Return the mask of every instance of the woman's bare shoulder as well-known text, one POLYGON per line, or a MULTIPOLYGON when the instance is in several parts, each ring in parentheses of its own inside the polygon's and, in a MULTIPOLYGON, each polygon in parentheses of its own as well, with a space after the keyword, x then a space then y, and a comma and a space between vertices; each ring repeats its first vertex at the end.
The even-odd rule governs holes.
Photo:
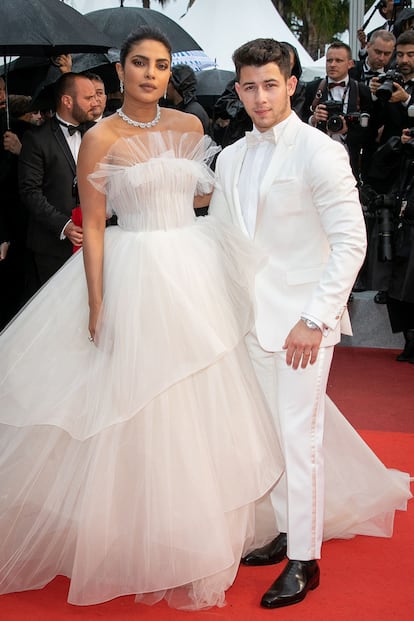
POLYGON ((181 133, 192 132, 203 134, 203 130, 201 122, 195 115, 169 108, 164 108, 163 113, 164 118, 163 123, 165 129, 169 129, 177 131, 181 133))

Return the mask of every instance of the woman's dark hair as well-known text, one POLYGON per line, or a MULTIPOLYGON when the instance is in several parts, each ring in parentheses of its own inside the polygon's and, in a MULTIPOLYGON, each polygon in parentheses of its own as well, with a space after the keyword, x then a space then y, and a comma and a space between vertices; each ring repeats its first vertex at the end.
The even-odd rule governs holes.
POLYGON ((248 42, 237 49, 233 54, 233 61, 235 65, 237 80, 240 80, 240 71, 243 66, 254 66, 259 67, 272 62, 278 66, 283 76, 287 79, 290 77, 290 56, 287 47, 273 39, 267 38, 261 38, 248 42))
POLYGON ((164 33, 159 28, 148 26, 141 26, 130 33, 122 45, 120 52, 120 62, 123 68, 124 67, 126 58, 133 46, 144 40, 153 40, 162 43, 168 51, 171 60, 172 50, 170 42, 164 33))

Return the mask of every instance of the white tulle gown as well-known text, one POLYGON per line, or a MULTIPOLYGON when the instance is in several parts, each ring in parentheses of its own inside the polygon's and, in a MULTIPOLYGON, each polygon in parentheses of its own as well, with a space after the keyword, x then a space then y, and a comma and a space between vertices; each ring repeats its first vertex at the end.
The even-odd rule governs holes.
MULTIPOLYGON (((270 490, 282 473, 284 459, 242 339, 253 323, 252 293, 254 276, 262 261, 254 249, 237 231, 210 218, 194 218, 193 194, 210 191, 214 177, 205 162, 212 153, 208 139, 191 134, 149 132, 144 138, 120 139, 90 181, 107 195, 108 212, 116 212, 119 225, 105 230, 104 299, 96 344, 89 343, 87 294, 81 251, 68 261, 0 336, 0 593, 40 588, 59 574, 70 577, 69 602, 82 605, 102 602, 124 594, 135 594, 138 601, 153 603, 165 597, 172 606, 191 609, 224 604, 224 591, 233 583, 241 554, 275 536, 274 514, 266 510, 270 490)), ((329 401, 326 438, 326 538, 358 534, 391 535, 394 510, 405 507, 409 495, 409 476, 387 470, 329 401)))
POLYGON ((104 300, 96 345, 88 342, 88 307, 82 253, 74 255, 0 336, 0 593, 40 588, 59 574, 71 577, 68 602, 83 605, 105 601, 125 593, 151 604, 165 596, 173 607, 194 608, 224 604, 224 592, 233 582, 242 552, 252 543, 255 527, 256 501, 268 491, 282 473, 283 463, 264 400, 255 380, 243 340, 252 320, 251 289, 260 258, 236 231, 207 218, 194 218, 193 194, 212 191, 213 174, 205 162, 218 150, 198 135, 153 132, 140 139, 120 139, 91 181, 107 194, 108 211, 117 213, 119 226, 106 229, 104 253, 104 300))

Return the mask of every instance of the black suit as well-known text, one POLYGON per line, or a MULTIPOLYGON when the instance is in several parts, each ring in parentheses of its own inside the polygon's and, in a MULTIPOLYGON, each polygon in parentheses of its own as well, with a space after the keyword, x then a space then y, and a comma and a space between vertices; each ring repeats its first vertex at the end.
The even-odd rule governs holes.
POLYGON ((76 205, 76 197, 73 191, 73 185, 76 174, 76 164, 57 119, 53 117, 42 126, 29 131, 24 135, 19 163, 19 186, 20 194, 28 213, 28 225, 27 244, 33 254, 38 283, 34 283, 33 291, 55 273, 72 254, 72 244, 68 239, 60 240, 63 229, 71 217, 72 210, 76 205))
POLYGON ((367 87, 372 77, 377 76, 381 73, 383 73, 387 70, 384 68, 380 71, 367 70, 365 64, 365 60, 360 60, 355 62, 354 66, 348 72, 350 77, 358 82, 363 82, 367 87))
MULTIPOLYGON (((364 167, 364 163, 361 164, 361 158, 360 154, 361 150, 368 149, 375 139, 376 133, 375 124, 371 118, 367 128, 361 128, 358 122, 348 123, 348 130, 345 142, 349 152, 351 166, 357 180, 361 170, 361 166, 364 167)), ((369 88, 363 84, 351 79, 349 81, 349 89, 347 113, 362 112, 366 112, 372 116, 373 112, 373 104, 369 88)), ((307 84, 304 109, 303 121, 307 122, 313 113, 311 108, 315 101, 319 89, 321 96, 318 101, 322 103, 329 99, 327 81, 317 79, 307 84)))
MULTIPOLYGON (((18 164, 19 156, 4 149, 3 142, 0 137, 0 186, 2 190, 2 197, 0 203, 0 243, 6 241, 11 242, 5 261, 0 262, 0 291, 2 291, 2 301, 0 305, 0 330, 12 318, 26 301, 26 272, 27 268, 26 251, 26 212, 19 196, 18 187, 18 164)), ((22 141, 24 133, 34 126, 24 121, 10 118, 10 130, 22 141)), ((0 127, 2 119, 0 113, 0 127)), ((0 133, 1 138, 4 133, 0 133)))
POLYGON ((405 89, 410 96, 408 104, 384 102, 378 101, 376 104, 379 110, 379 118, 380 122, 384 127, 381 138, 380 144, 385 144, 391 136, 396 136, 400 137, 403 129, 414 126, 414 118, 409 115, 408 107, 414 105, 414 80, 411 80, 405 83, 405 89))

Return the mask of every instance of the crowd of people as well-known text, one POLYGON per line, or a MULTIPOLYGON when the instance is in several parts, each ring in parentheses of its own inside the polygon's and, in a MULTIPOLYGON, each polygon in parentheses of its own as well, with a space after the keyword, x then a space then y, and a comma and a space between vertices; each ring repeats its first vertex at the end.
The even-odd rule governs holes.
POLYGON ((42 587, 60 573, 70 578, 69 603, 87 605, 134 593, 137 601, 153 604, 164 598, 173 607, 195 610, 225 604, 225 591, 234 583, 240 561, 248 566, 287 563, 260 601, 266 609, 300 603, 319 583, 323 540, 361 535, 392 536, 395 510, 404 510, 411 495, 409 474, 385 468, 325 394, 335 344, 351 330, 347 304, 366 254, 366 227, 360 196, 366 210, 390 209, 394 234, 387 301, 393 329, 405 331, 406 346, 399 359, 414 363, 412 149, 410 110, 414 72, 414 30, 401 33, 397 40, 383 29, 369 40, 360 76, 350 77, 354 64, 349 46, 335 42, 328 47, 326 78, 303 85, 299 61, 292 46, 270 39, 251 40, 234 51, 235 77, 209 118, 197 100, 191 69, 171 66, 171 44, 161 31, 143 26, 125 40, 118 65, 120 108, 106 115, 104 85, 97 75, 64 71, 55 86, 55 113, 42 122, 28 107, 18 108, 24 132, 6 126, 2 154, 11 195, 0 219, 1 268, 8 266, 16 236, 21 289, 8 312, 29 301, 0 335, 0 532, 0 594, 42 587), (399 153, 398 172, 391 187, 375 186, 376 158, 388 149, 399 153), (381 95, 393 56, 397 67, 389 79, 389 96, 381 95), (208 217, 196 217, 197 210, 208 205, 208 217), (16 223, 17 209, 25 214, 16 223))

